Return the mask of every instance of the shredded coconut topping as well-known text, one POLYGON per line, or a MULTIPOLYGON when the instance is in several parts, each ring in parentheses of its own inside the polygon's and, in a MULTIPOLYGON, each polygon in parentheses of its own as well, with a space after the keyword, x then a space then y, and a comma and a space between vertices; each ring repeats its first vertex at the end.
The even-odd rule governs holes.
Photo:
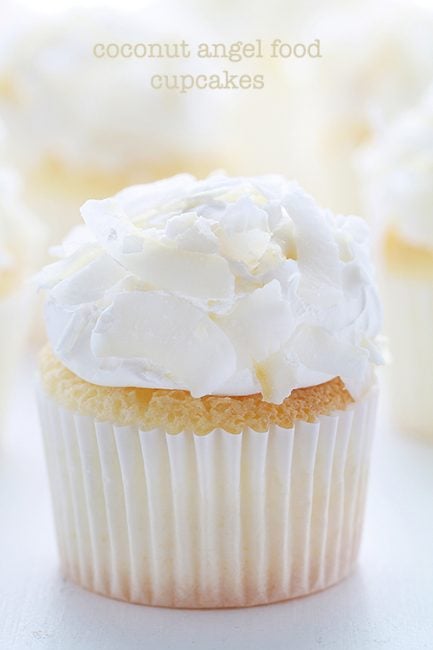
POLYGON ((355 217, 340 217, 322 209, 296 184, 276 175, 237 179, 217 173, 201 181, 184 174, 154 183, 129 187, 111 198, 87 201, 81 210, 85 225, 74 231, 63 244, 61 259, 46 268, 39 276, 41 285, 49 290, 46 312, 48 336, 56 356, 82 379, 99 385, 183 389, 198 397, 214 394, 243 395, 261 392, 268 402, 281 403, 294 389, 319 384, 339 375, 354 398, 361 395, 370 379, 371 366, 382 361, 377 343, 381 314, 369 257, 368 229, 363 221, 355 217))

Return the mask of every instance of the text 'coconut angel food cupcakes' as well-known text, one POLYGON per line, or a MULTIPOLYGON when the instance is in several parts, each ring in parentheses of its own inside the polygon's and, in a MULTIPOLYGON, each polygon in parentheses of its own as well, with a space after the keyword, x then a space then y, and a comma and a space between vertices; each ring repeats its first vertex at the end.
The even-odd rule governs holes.
POLYGON ((7 396, 10 391, 15 371, 26 337, 31 318, 34 301, 34 290, 25 284, 29 274, 33 273, 41 259, 44 242, 44 232, 42 227, 22 202, 20 191, 20 182, 16 173, 8 169, 0 168, 0 427, 2 426, 6 412, 7 396))
POLYGON ((337 217, 321 209, 297 185, 277 176, 238 178, 214 175, 201 182, 182 174, 154 184, 131 187, 104 201, 88 201, 81 210, 87 228, 67 240, 63 258, 43 271, 40 283, 48 289, 46 320, 50 346, 43 350, 40 361, 40 406, 63 575, 101 594, 139 603, 175 607, 214 607, 255 605, 300 596, 327 587, 346 576, 355 564, 360 538, 377 392, 373 368, 382 359, 375 342, 381 318, 368 255, 366 225, 354 217, 337 217))
POLYGON ((403 115, 364 154, 361 162, 366 180, 366 195, 380 228, 378 239, 386 333, 389 337, 392 363, 389 369, 393 417, 398 428, 433 438, 433 386, 432 379, 433 357, 433 104, 433 88, 419 106, 403 115))

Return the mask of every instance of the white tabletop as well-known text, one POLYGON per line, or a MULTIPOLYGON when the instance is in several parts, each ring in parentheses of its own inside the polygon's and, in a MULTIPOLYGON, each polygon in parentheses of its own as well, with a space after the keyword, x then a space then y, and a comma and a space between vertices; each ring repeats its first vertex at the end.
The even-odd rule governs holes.
POLYGON ((195 611, 161 609, 125 604, 94 595, 62 580, 57 571, 57 560, 46 475, 31 382, 31 367, 27 363, 22 370, 0 455, 0 648, 7 650, 37 649, 68 650, 199 649, 250 650, 259 649, 309 650, 313 649, 352 650, 386 649, 418 650, 433 649, 433 446, 390 432, 382 412, 375 444, 365 531, 359 566, 355 574, 341 584, 322 593, 290 602, 241 610, 195 611))

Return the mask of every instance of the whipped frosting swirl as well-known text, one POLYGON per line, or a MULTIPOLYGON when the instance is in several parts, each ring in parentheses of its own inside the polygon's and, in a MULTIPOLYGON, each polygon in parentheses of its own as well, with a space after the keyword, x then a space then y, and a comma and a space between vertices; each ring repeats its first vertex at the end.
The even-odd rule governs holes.
POLYGON ((109 199, 87 201, 81 210, 85 225, 74 231, 63 244, 61 259, 45 268, 39 277, 41 286, 47 288, 46 321, 49 340, 57 357, 82 379, 98 385, 185 389, 197 398, 208 394, 241 395, 261 392, 267 401, 281 403, 294 389, 319 384, 339 375, 354 398, 360 396, 370 381, 372 365, 382 361, 377 343, 381 314, 369 257, 368 228, 363 221, 355 217, 340 217, 322 209, 295 183, 273 175, 248 178, 215 174, 201 181, 184 174, 154 183, 129 187, 109 199))

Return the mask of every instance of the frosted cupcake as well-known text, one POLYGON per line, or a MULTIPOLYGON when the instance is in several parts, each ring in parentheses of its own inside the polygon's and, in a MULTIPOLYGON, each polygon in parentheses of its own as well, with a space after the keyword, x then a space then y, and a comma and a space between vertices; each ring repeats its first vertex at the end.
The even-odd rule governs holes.
POLYGON ((79 219, 79 208, 85 199, 109 196, 129 184, 155 180, 185 170, 205 175, 215 168, 230 163, 222 153, 220 132, 223 115, 219 93, 203 90, 183 93, 175 89, 155 89, 151 84, 152 75, 168 76, 172 88, 174 75, 204 73, 214 62, 192 58, 158 58, 158 50, 150 57, 150 45, 177 43, 183 39, 195 42, 197 32, 206 41, 206 26, 197 23, 183 8, 181 13, 172 3, 169 8, 148 7, 145 11, 120 13, 112 9, 68 11, 54 16, 35 17, 33 24, 24 26, 6 50, 0 65, 0 113, 5 120, 9 133, 7 145, 10 158, 23 174, 29 203, 51 226, 53 243, 58 241, 79 219), (130 55, 121 56, 121 47, 131 45, 130 55))
POLYGON ((377 392, 373 366, 382 360, 376 342, 381 318, 369 260, 366 226, 355 217, 337 217, 319 208, 297 185, 277 176, 238 178, 214 175, 201 182, 185 174, 156 183, 131 187, 104 201, 88 201, 81 210, 86 227, 66 242, 65 257, 42 271, 41 282, 47 289, 46 320, 50 345, 40 355, 40 407, 63 575, 87 588, 112 597, 143 604, 194 608, 256 605, 291 598, 326 588, 350 573, 356 561, 361 533, 377 392))
POLYGON ((389 337, 393 362, 389 372, 393 414, 398 428, 433 438, 433 386, 432 382, 433 352, 432 325, 433 319, 433 89, 420 105, 405 114, 391 126, 363 156, 362 163, 368 204, 379 226, 378 242, 386 322, 386 332, 389 337))
POLYGON ((44 242, 44 230, 21 201, 19 177, 13 172, 4 168, 0 168, 0 429, 5 420, 7 397, 10 391, 18 361, 23 348, 31 318, 34 290, 25 285, 29 274, 33 272, 40 261, 44 242))

